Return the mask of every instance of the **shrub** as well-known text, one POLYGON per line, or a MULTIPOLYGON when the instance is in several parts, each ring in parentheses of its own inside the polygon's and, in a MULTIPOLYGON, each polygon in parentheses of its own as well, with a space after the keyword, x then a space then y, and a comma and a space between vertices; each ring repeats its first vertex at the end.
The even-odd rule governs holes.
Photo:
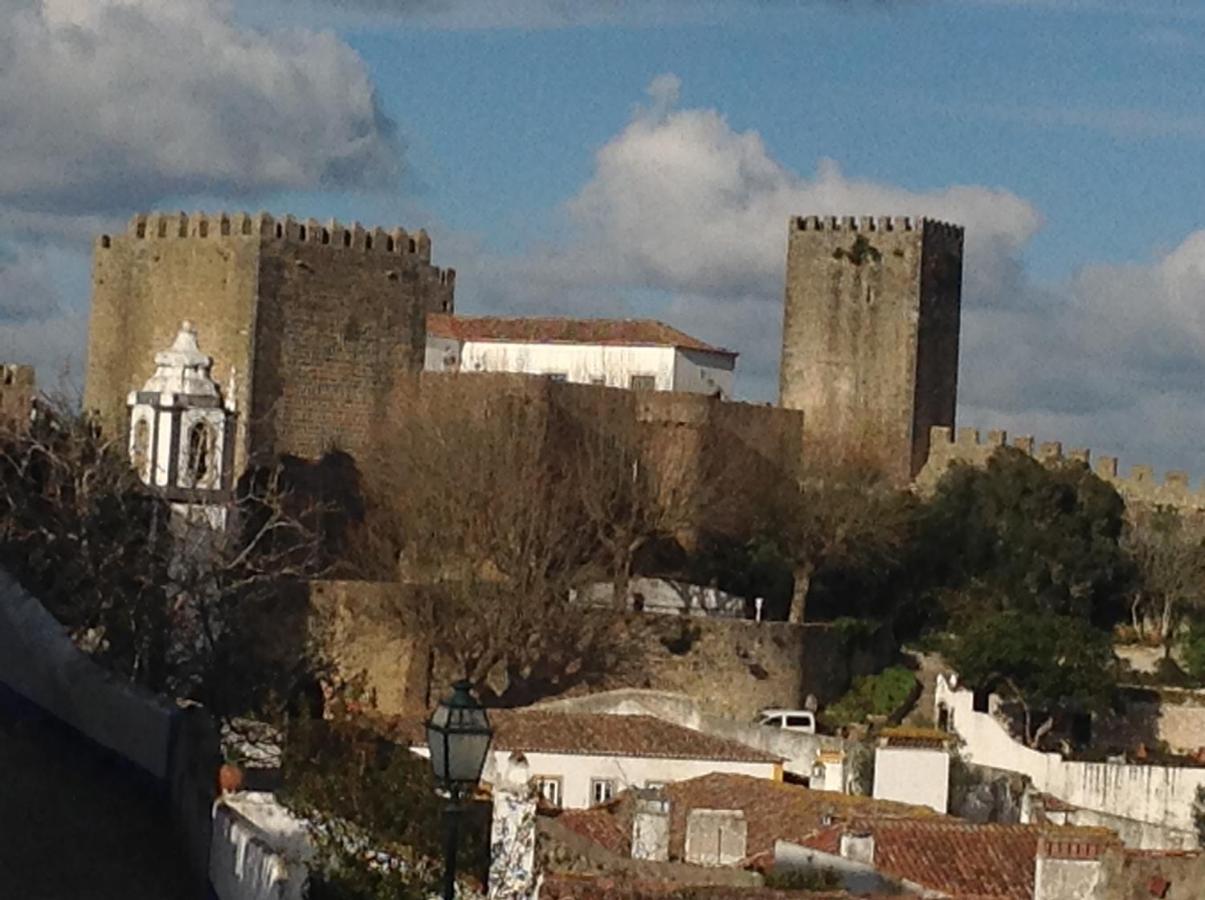
POLYGON ((868 716, 888 716, 896 711, 907 702, 917 683, 912 671, 900 666, 893 666, 875 675, 856 678, 850 690, 821 714, 822 723, 831 728, 865 721, 868 716))

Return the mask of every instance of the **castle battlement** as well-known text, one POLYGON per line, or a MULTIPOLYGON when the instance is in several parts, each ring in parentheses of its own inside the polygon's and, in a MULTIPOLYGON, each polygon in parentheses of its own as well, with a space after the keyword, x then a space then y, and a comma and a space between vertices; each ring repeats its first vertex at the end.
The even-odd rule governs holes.
POLYGON ((923 217, 901 216, 797 216, 790 221, 792 229, 798 231, 867 232, 902 232, 925 231, 946 236, 962 236, 964 229, 960 226, 942 221, 923 217))
MULTIPOLYGON (((1205 510, 1205 480, 1196 490, 1192 490, 1189 474, 1178 470, 1167 471, 1161 481, 1155 477, 1154 469, 1150 465, 1137 464, 1130 467, 1128 475, 1119 475, 1119 462, 1115 456, 1099 456, 1093 465, 1090 450, 1083 448, 1065 449, 1061 441, 1036 442, 1032 436, 1019 436, 1012 439, 1011 446, 1048 465, 1066 461, 1076 461, 1092 468, 1095 474, 1112 485, 1127 502, 1143 505, 1164 505, 1189 510, 1205 510)), ((1009 445, 1007 433, 1002 430, 990 430, 984 438, 977 428, 958 428, 956 434, 950 427, 938 426, 930 429, 930 449, 928 461, 916 480, 917 486, 924 491, 932 491, 940 478, 953 464, 958 462, 979 466, 985 465, 996 448, 1009 445)))
MULTIPOLYGON (((222 237, 244 237, 294 243, 308 243, 367 252, 413 257, 429 264, 431 253, 431 240, 424 228, 412 233, 398 227, 387 231, 379 227, 366 229, 357 221, 346 227, 333 218, 322 224, 314 219, 299 220, 290 215, 279 219, 265 212, 250 214, 244 212, 207 214, 203 212, 138 214, 132 218, 126 230, 126 237, 140 240, 177 239, 202 239, 222 237)), ((112 237, 105 233, 97 240, 101 249, 110 248, 112 237)))

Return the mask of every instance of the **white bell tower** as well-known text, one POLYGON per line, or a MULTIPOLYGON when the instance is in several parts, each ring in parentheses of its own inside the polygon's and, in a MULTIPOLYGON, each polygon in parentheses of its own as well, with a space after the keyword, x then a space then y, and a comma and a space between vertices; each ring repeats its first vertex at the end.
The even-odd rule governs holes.
POLYGON ((227 504, 231 497, 235 409, 233 396, 234 374, 227 397, 210 375, 213 359, 199 351, 196 331, 190 322, 184 321, 171 347, 155 354, 156 370, 140 390, 129 393, 129 454, 142 482, 161 490, 177 512, 185 515, 188 521, 202 519, 218 529, 225 526, 227 504))

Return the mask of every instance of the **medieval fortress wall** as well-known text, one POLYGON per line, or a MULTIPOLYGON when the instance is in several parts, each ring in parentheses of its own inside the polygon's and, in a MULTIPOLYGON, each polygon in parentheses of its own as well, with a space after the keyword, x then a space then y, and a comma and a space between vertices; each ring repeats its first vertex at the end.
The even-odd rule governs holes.
MULTIPOLYGON (((1045 464, 1051 465, 1074 460, 1090 467, 1096 475, 1114 487, 1130 509, 1163 506, 1194 513, 1205 511, 1205 482, 1196 490, 1191 488, 1189 473, 1174 470, 1166 472, 1162 480, 1156 478, 1151 466, 1138 464, 1130 466, 1128 474, 1121 474, 1117 457, 1101 455, 1093 464, 1090 450, 1080 448, 1064 450, 1062 443, 1057 441, 1036 443, 1032 436, 1017 436, 1010 445, 1045 464)), ((916 487, 924 493, 933 490, 943 474, 954 464, 985 466, 991 456, 999 447, 1010 446, 1006 432, 998 430, 988 432, 985 439, 976 428, 959 428, 956 434, 948 427, 933 427, 929 459, 916 480, 916 487)))
POLYGON ((203 351, 214 358, 213 377, 234 395, 238 418, 234 467, 240 472, 253 457, 287 453, 313 457, 336 445, 353 451, 365 442, 371 425, 398 379, 422 369, 426 312, 453 310, 454 271, 431 266, 431 242, 425 231, 384 230, 257 214, 136 215, 123 235, 101 235, 95 243, 85 407, 98 412, 105 427, 120 433, 125 427, 127 394, 143 385, 156 351, 169 346, 182 321, 191 320, 201 338, 203 351))

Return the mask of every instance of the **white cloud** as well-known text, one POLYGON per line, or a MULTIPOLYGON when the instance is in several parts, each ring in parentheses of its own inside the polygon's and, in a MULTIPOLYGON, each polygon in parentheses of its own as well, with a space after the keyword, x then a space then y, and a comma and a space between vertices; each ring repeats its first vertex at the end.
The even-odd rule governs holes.
MULTIPOLYGON (((742 352, 740 379, 745 395, 768 400, 775 392, 788 219, 795 214, 924 215, 956 221, 968 227, 967 304, 1004 302, 1020 274, 1019 251, 1042 223, 1031 204, 1005 191, 967 185, 921 192, 845 177, 835 162, 822 161, 813 177, 798 176, 773 157, 756 131, 736 131, 713 109, 676 109, 679 84, 674 76, 660 76, 650 85, 648 105, 639 108, 625 128, 598 151, 593 176, 565 207, 569 236, 558 246, 540 248, 522 260, 482 261, 480 273, 493 272, 482 300, 495 306, 521 310, 571 305, 574 314, 614 311, 616 291, 649 291, 673 297, 660 305, 660 314, 673 313, 674 323, 742 352)), ((471 292, 473 263, 461 284, 471 292)))
POLYGON ((928 215, 960 223, 967 228, 960 377, 960 421, 987 429, 1001 427, 1121 454, 1129 461, 1183 467, 1205 474, 1205 456, 1197 437, 1205 405, 1205 230, 1191 235, 1181 245, 1148 264, 1090 264, 1060 284, 1037 284, 1025 271, 1022 252, 1041 226, 1041 215, 1031 203, 1005 190, 969 184, 919 192, 845 176, 834 161, 822 161, 813 175, 800 176, 774 158, 756 131, 736 131, 713 109, 676 109, 678 81, 664 76, 652 83, 649 102, 597 153, 594 174, 564 209, 566 224, 561 240, 514 259, 464 253, 459 289, 461 309, 600 315, 653 315, 742 353, 737 379, 741 394, 761 401, 776 396, 787 223, 792 214, 928 215))
POLYGON ((71 227, 57 217, 138 209, 167 194, 254 192, 322 186, 366 186, 392 176, 398 161, 392 126, 379 110, 367 71, 358 55, 334 34, 300 30, 255 30, 235 23, 232 4, 218 0, 0 0, 0 61, 0 123, 0 204, 48 227, 71 227))

